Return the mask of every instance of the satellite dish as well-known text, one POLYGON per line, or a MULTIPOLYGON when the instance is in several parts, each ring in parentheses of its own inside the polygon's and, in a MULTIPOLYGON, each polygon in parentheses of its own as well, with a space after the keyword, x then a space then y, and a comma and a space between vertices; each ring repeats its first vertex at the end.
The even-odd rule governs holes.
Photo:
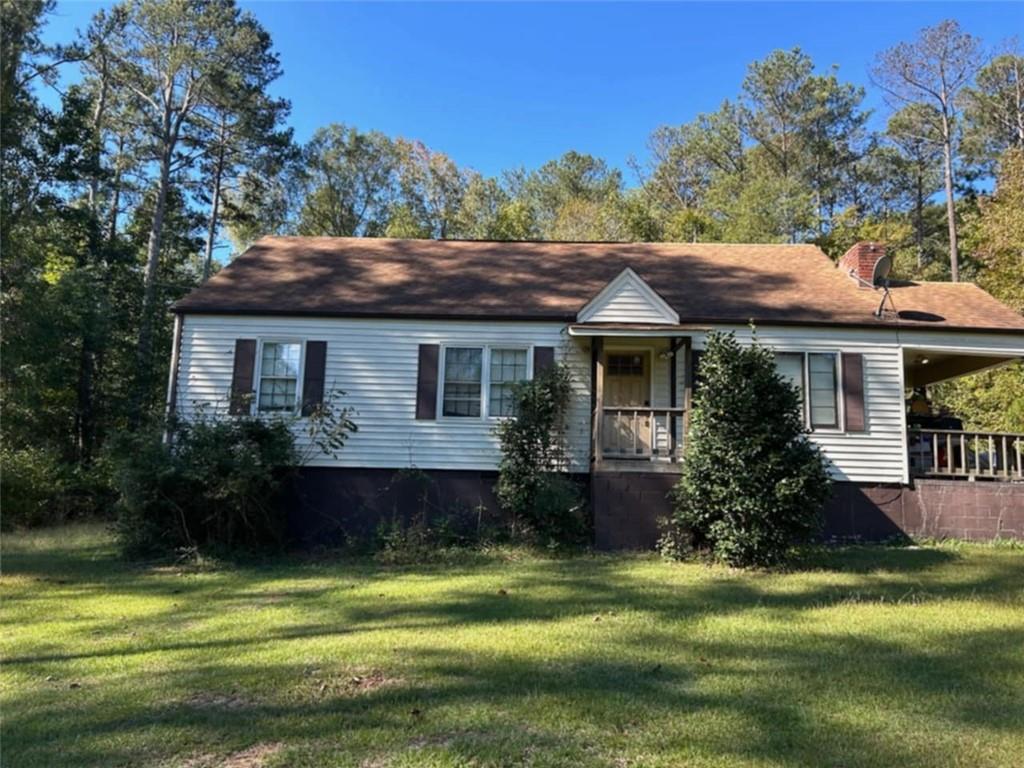
POLYGON ((883 283, 888 276, 891 270, 893 261, 891 255, 882 255, 876 262, 873 269, 872 280, 872 285, 877 287, 883 284, 883 283))

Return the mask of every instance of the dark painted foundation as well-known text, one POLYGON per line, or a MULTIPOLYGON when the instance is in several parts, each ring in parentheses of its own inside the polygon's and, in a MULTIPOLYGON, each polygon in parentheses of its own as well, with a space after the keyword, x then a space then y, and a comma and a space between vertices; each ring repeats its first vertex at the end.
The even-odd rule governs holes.
MULTIPOLYGON (((503 522, 494 493, 496 472, 304 468, 291 488, 289 525, 295 539, 305 545, 342 543, 372 536, 381 522, 397 520, 407 523, 420 515, 432 519, 442 515, 467 532, 503 522)), ((825 539, 879 541, 905 537, 950 538, 977 540, 1000 538, 1024 539, 1024 483, 919 480, 908 486, 835 482, 832 497, 825 510, 825 539)), ((604 472, 577 478, 589 486, 594 546, 602 550, 653 549, 658 537, 658 519, 670 515, 671 505, 667 496, 678 476, 662 473, 604 472)))
POLYGON ((435 519, 442 515, 467 532, 501 521, 493 489, 497 479, 496 472, 369 469, 303 468, 291 486, 289 496, 289 529, 294 539, 305 545, 334 545, 366 539, 374 535, 381 523, 396 521, 406 524, 419 517, 435 519))

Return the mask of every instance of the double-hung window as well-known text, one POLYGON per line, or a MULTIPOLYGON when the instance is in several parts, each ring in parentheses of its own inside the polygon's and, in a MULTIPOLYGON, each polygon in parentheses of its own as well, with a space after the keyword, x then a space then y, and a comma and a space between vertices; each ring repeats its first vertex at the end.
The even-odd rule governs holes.
POLYGON ((446 416, 463 417, 479 417, 481 412, 482 374, 483 347, 448 347, 444 353, 443 401, 442 414, 446 416))
POLYGON ((810 423, 812 427, 838 428, 838 398, 837 355, 830 353, 808 353, 808 384, 810 423))
POLYGON ((444 417, 479 417, 486 412, 488 416, 497 417, 514 415, 514 383, 529 379, 528 352, 527 348, 485 347, 445 347, 442 378, 441 411, 444 417))
POLYGON ((838 428, 838 390, 837 357, 836 353, 792 353, 784 352, 776 354, 776 368, 779 374, 797 388, 800 394, 805 416, 804 420, 811 428, 838 428))
POLYGON ((302 344, 295 342, 264 341, 262 345, 258 389, 258 412, 290 411, 296 409, 298 400, 301 354, 302 344))
POLYGON ((490 349, 489 416, 513 416, 515 411, 514 387, 517 382, 527 379, 527 351, 523 349, 490 349))

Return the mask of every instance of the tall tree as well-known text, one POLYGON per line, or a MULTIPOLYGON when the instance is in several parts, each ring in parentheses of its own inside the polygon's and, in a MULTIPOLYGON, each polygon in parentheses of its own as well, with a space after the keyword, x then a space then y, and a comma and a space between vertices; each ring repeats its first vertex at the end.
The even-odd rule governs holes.
POLYGON ((264 43, 266 35, 253 15, 239 11, 232 0, 126 0, 111 11, 112 29, 105 39, 112 81, 127 105, 135 113, 139 131, 137 138, 144 158, 156 167, 155 192, 147 240, 141 323, 138 340, 140 374, 149 371, 161 246, 169 194, 211 149, 219 117, 228 107, 227 99, 251 98, 250 91, 263 87, 279 74, 277 60, 264 43))
MULTIPOLYGON (((776 186, 781 195, 792 191, 798 196, 792 200, 782 199, 783 205, 795 212, 800 206, 801 189, 808 188, 817 215, 812 231, 819 237, 824 234, 839 205, 845 201, 845 176, 865 153, 867 140, 865 127, 869 114, 860 108, 864 95, 863 89, 839 81, 834 69, 826 75, 815 75, 812 59, 798 48, 788 51, 776 50, 762 61, 751 63, 742 86, 743 124, 750 139, 763 151, 766 161, 782 179, 776 186)), ((795 226, 800 217, 790 217, 789 240, 796 242, 805 234, 795 226)))
POLYGON ((298 234, 305 235, 356 236, 379 236, 385 233, 395 203, 400 193, 398 174, 400 158, 394 142, 380 132, 361 133, 358 129, 341 124, 333 124, 317 131, 303 150, 302 166, 298 171, 297 183, 301 200, 297 225, 298 234))
POLYGON ((911 200, 915 243, 919 268, 923 267, 926 261, 924 212, 929 198, 942 186, 941 173, 943 138, 937 127, 942 123, 931 104, 909 104, 891 116, 887 125, 885 137, 897 150, 899 154, 886 165, 887 176, 890 184, 902 178, 911 200))
POLYGON ((1010 147, 1024 147, 1024 55, 1014 52, 998 55, 978 72, 975 86, 966 90, 966 109, 967 127, 965 141, 965 148, 975 161, 989 165, 997 159, 1010 147))
POLYGON ((897 108, 912 104, 930 105, 934 108, 942 144, 951 276, 954 282, 959 280, 959 252, 955 197, 956 169, 958 146, 958 123, 965 89, 971 82, 981 63, 980 43, 976 38, 962 31, 957 21, 947 20, 934 26, 923 29, 915 41, 901 43, 881 53, 872 69, 872 79, 886 94, 891 104, 897 108))
POLYGON ((398 169, 398 181, 406 211, 417 221, 417 228, 431 238, 444 239, 450 236, 468 183, 466 172, 462 170, 444 153, 433 151, 421 142, 400 139, 395 143, 399 158, 398 169))
POLYGON ((620 171, 609 168, 605 161, 591 155, 570 151, 555 160, 549 161, 536 170, 513 181, 514 195, 529 207, 537 228, 536 236, 545 239, 613 240, 621 238, 621 231, 613 212, 621 200, 622 190, 622 176, 620 171), (585 217, 586 226, 572 221, 573 216, 585 217))

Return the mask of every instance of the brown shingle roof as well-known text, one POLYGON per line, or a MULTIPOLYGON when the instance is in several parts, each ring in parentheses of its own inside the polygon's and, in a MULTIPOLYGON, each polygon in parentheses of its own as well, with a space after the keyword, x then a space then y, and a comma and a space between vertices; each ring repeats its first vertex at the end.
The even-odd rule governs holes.
POLYGON ((574 320, 577 312, 626 266, 631 267, 679 313, 681 322, 714 322, 900 326, 1024 331, 1024 318, 972 284, 916 283, 892 289, 895 309, 919 314, 899 318, 890 312, 881 321, 872 317, 881 294, 859 287, 813 245, 775 245, 441 241, 352 238, 265 237, 174 306, 177 312, 307 315, 574 320), (923 321, 928 314, 942 319, 923 321))

